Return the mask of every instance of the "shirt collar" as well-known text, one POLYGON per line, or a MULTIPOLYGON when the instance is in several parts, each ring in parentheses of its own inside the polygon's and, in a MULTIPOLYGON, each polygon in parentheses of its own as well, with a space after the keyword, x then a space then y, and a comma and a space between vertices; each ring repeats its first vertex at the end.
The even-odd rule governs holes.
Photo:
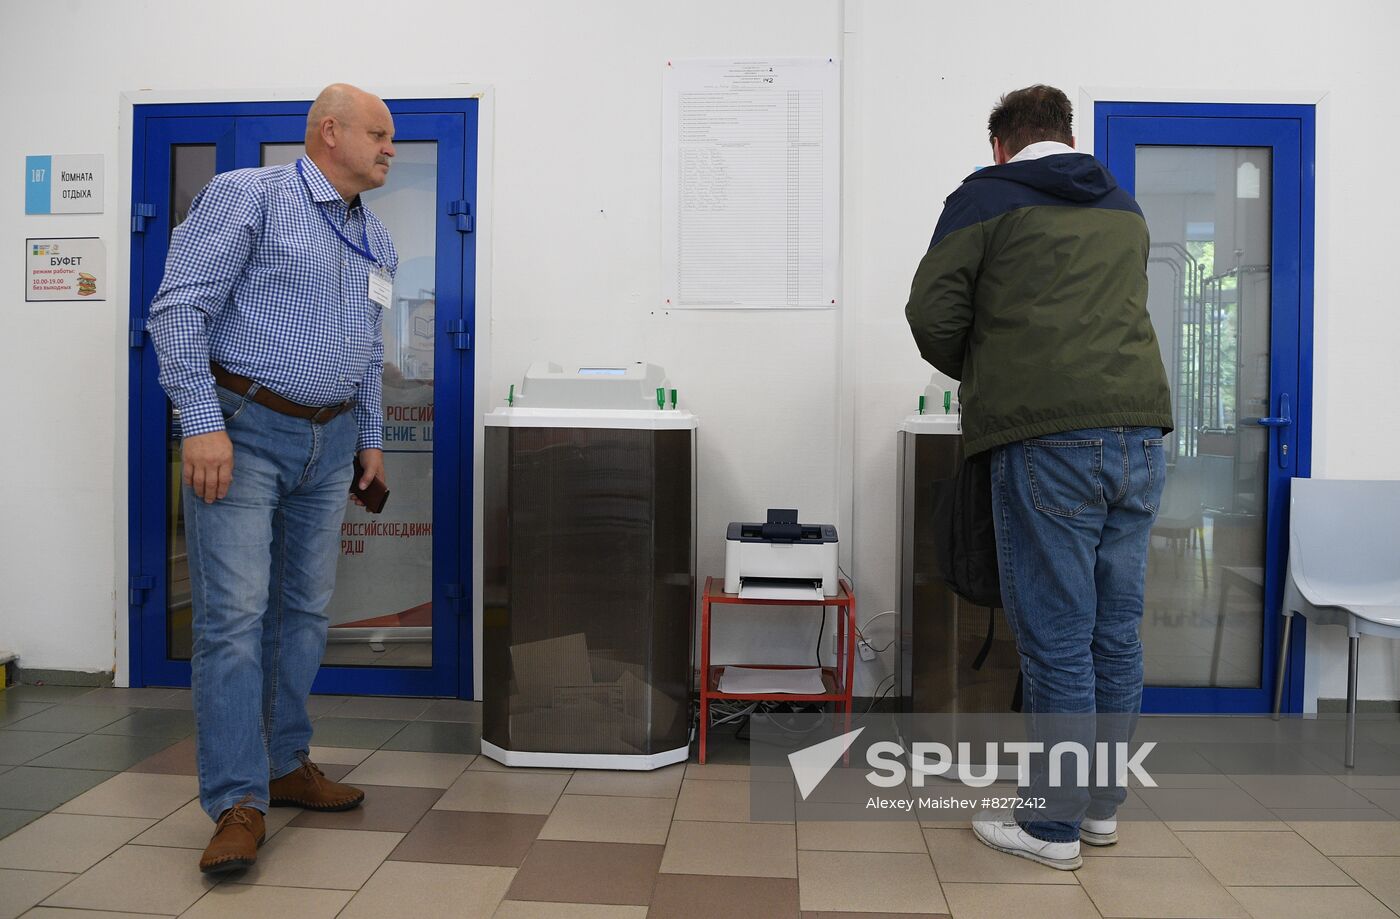
POLYGON ((1052 155, 1078 152, 1073 147, 1057 141, 1043 141, 1030 144, 1025 147, 1007 162, 1012 163, 1032 160, 1052 155))
POLYGON ((301 157, 302 173, 312 200, 317 203, 324 203, 333 202, 345 204, 344 200, 340 194, 326 178, 310 157, 305 155, 301 157))

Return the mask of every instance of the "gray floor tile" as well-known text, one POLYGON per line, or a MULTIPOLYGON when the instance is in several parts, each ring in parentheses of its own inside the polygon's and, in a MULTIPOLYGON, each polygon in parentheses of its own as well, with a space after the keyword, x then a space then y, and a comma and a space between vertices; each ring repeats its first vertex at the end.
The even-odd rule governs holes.
POLYGON ((0 810, 0 839, 43 815, 44 811, 36 811, 12 809, 0 810))
POLYGON ((132 688, 105 687, 96 689, 69 700, 64 704, 91 705, 108 705, 138 707, 159 707, 159 703, 166 701, 175 690, 166 687, 132 688))
POLYGON ((0 809, 18 809, 51 810, 115 775, 115 771, 83 769, 44 768, 21 766, 9 771, 0 784, 0 809))
POLYGON ((54 703, 40 702, 27 702, 10 698, 11 693, 7 690, 4 694, 0 694, 0 726, 8 726, 15 722, 39 713, 51 707, 54 703))
POLYGON ((467 723, 429 722, 417 721, 407 725, 381 747, 386 750, 400 751, 475 754, 480 752, 480 725, 467 723))
POLYGON ((55 705, 21 720, 11 722, 6 727, 13 730, 84 733, 93 731, 126 717, 137 710, 126 706, 55 705))
POLYGON ((311 695, 307 701, 307 713, 314 718, 334 714, 335 710, 344 704, 349 697, 338 695, 311 695))
POLYGON ((431 700, 420 698, 359 697, 348 699, 339 707, 334 710, 335 717, 412 720, 420 716, 427 708, 431 700))
POLYGON ((166 737, 142 737, 123 735, 90 734, 30 762, 32 766, 99 769, 122 771, 171 745, 177 739, 166 737))
POLYGON ((480 724, 482 718, 482 706, 480 702, 469 700, 455 700, 445 699, 433 701, 425 711, 418 717, 418 721, 467 722, 480 724))
POLYGON ((356 718, 343 718, 331 716, 317 719, 314 723, 313 744, 323 746, 334 746, 367 749, 377 749, 402 729, 409 722, 402 720, 387 720, 356 718))
POLYGON ((183 710, 188 711, 192 710, 192 692, 187 688, 175 688, 169 690, 168 695, 155 697, 143 703, 145 707, 183 710))
POLYGON ((12 766, 26 763, 65 744, 82 736, 76 733, 62 733, 9 730, 0 730, 0 764, 12 766))
POLYGON ((163 709, 141 709, 100 729, 95 733, 140 736, 182 738, 193 733, 195 729, 194 715, 188 711, 163 709))
POLYGON ((94 691, 95 687, 78 687, 47 685, 27 685, 21 684, 6 688, 6 696, 18 701, 35 702, 43 702, 53 704, 70 701, 94 691))

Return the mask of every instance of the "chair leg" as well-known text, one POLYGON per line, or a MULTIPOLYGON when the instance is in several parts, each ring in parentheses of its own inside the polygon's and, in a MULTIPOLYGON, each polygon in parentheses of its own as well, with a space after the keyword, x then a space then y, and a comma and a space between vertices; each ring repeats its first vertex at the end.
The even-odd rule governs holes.
POLYGON ((1280 718, 1282 692, 1289 651, 1292 619, 1293 615, 1285 615, 1279 657, 1276 672, 1276 684, 1274 694, 1272 717, 1275 721, 1280 718))
POLYGON ((1349 663, 1347 709, 1347 731, 1345 764, 1346 768, 1354 768, 1355 762, 1355 740, 1358 679, 1359 637, 1350 637, 1349 642, 1349 663))
POLYGON ((1209 587, 1209 579, 1205 549, 1205 544, 1203 527, 1196 529, 1196 537, 1199 548, 1202 570, 1204 588, 1208 593, 1209 587))

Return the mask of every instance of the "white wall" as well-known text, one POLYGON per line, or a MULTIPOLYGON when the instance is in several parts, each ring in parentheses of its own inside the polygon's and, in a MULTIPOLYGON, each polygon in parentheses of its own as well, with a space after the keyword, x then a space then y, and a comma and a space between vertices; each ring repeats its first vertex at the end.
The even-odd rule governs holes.
MULTIPOLYGON (((0 143, 0 202, 0 267, 0 430, 6 431, 7 526, 0 528, 0 644, 20 651, 26 667, 108 670, 125 650, 126 390, 125 331, 130 139, 120 133, 121 91, 249 92, 249 97, 345 79, 389 95, 397 87, 469 82, 494 87, 490 374, 482 409, 496 405, 530 360, 648 360, 665 365, 688 407, 700 414, 700 571, 720 573, 723 523, 756 517, 768 506, 798 506, 806 520, 838 523, 865 619, 894 606, 894 429, 928 378, 901 316, 908 284, 946 195, 973 166, 988 162, 984 118, 1000 92, 1038 80, 1058 84, 1075 99, 1094 86, 1239 100, 1327 96, 1319 128, 1315 475, 1399 478, 1400 430, 1373 423, 1382 396, 1400 385, 1400 366, 1389 353, 1400 329, 1378 266, 1387 265, 1397 193, 1371 162, 1400 143, 1388 42, 1400 19, 1390 4, 1341 0, 1332 4, 1237 2, 1200 17, 1169 17, 1105 0, 1081 0, 1069 16, 1030 0, 1000 4, 994 16, 971 4, 845 0, 770 2, 406 2, 371 16, 331 2, 237 5, 69 0, 9 14, 0 38, 0 110, 9 129, 0 143), (659 313, 660 82, 666 59, 748 56, 839 56, 844 77, 843 309, 794 313, 659 313), (100 235, 107 240, 114 297, 102 304, 26 305, 18 253, 26 235, 100 235), (93 153, 107 157, 106 214, 24 218, 19 175, 25 153, 93 153), (53 50, 80 25, 92 40, 82 56, 53 50), (812 369, 809 382, 795 386, 787 372, 794 361, 812 369)), ((1341 695, 1345 645, 1314 629, 1309 653, 1316 694, 1341 695)), ((1377 641, 1363 663, 1363 697, 1400 697, 1394 649, 1377 641)), ((793 639, 776 626, 732 629, 717 654, 734 654, 752 638, 803 661, 815 633, 793 639)), ((863 669, 857 692, 869 691, 893 663, 893 650, 863 669)), ((893 616, 871 628, 877 646, 892 638, 893 616)))

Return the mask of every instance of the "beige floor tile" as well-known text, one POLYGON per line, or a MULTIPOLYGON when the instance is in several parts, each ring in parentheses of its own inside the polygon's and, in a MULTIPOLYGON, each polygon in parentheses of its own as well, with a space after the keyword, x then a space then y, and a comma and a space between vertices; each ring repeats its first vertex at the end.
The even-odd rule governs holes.
POLYGON ((783 784, 701 780, 687 778, 682 784, 676 806, 675 819, 692 821, 745 822, 770 822, 789 823, 793 821, 794 804, 791 792, 783 784), (764 799, 772 808, 770 812, 785 819, 752 820, 753 795, 772 795, 764 799))
POLYGON ((309 756, 312 761, 321 765, 331 764, 356 766, 363 762, 375 751, 368 749, 314 746, 310 747, 309 756))
POLYGON ((669 799, 579 795, 565 794, 560 798, 540 832, 538 838, 547 839, 604 842, 622 842, 661 845, 665 843, 669 831, 674 803, 669 799))
POLYGON ((1400 857, 1369 856, 1367 857, 1336 857, 1332 861, 1364 888, 1375 896, 1391 909, 1400 913, 1400 857))
POLYGON ((798 853, 798 879, 801 910, 865 912, 945 912, 947 907, 935 870, 927 855, 888 853, 822 852, 803 851, 798 853))
POLYGON ((566 769, 523 767, 511 767, 498 762, 484 754, 476 757, 468 770, 476 771, 499 772, 511 774, 536 775, 562 775, 569 776, 574 774, 574 770, 566 769))
POLYGON ((925 829, 924 834, 932 860, 940 879, 947 882, 983 882, 997 884, 1076 884, 1073 872, 1063 871, 991 849, 976 838, 971 829, 962 829, 925 829))
POLYGON ((154 823, 151 819, 58 814, 49 814, 23 827, 0 841, 0 867, 46 871, 83 872, 96 864, 154 823))
POLYGON ((775 824, 753 824, 674 821, 668 838, 660 869, 664 873, 747 876, 752 877, 797 877, 796 831, 794 826, 775 824))
POLYGON ((297 917, 297 919, 334 919, 354 894, 350 891, 249 885, 235 882, 221 884, 206 894, 189 910, 181 915, 181 919, 242 919, 261 916, 297 917))
POLYGON ((1322 916, 1335 916, 1347 919, 1394 919, 1394 914, 1364 889, 1328 887, 1232 887, 1228 890, 1250 913, 1259 919, 1315 919, 1322 916))
POLYGON ((1126 859, 1087 859, 1075 875, 1104 917, 1142 917, 1146 919, 1248 919, 1245 910, 1205 868, 1193 859, 1179 858, 1130 858, 1126 859))
POLYGON ((125 912, 143 912, 177 916, 200 899, 218 881, 198 872, 187 850, 128 845, 120 849, 45 901, 43 905, 81 909, 108 909, 125 912))
POLYGON ((388 862, 380 867, 340 914, 340 919, 382 919, 389 916, 411 916, 417 919, 473 919, 491 917, 503 898, 515 873, 511 868, 399 862, 388 862))
POLYGON ((1333 777, 1324 775, 1233 775, 1229 777, 1250 795, 1268 808, 1346 808, 1365 807, 1368 803, 1364 797, 1333 777))
MULTIPOLYGON (((215 824, 203 811, 197 799, 185 805, 130 841, 134 844, 202 850, 208 843, 213 833, 215 824)), ((269 840, 293 819, 302 812, 300 808, 271 808, 265 818, 265 831, 269 840)))
POLYGON ((701 764, 690 762, 685 765, 685 779, 740 781, 750 781, 751 771, 749 765, 719 764, 713 763, 701 764))
POLYGON ((106 816, 164 818, 198 796, 198 779, 192 776, 126 772, 119 774, 59 807, 55 812, 106 816))
POLYGON ((438 753, 389 751, 380 750, 374 753, 348 773, 342 781, 348 784, 396 785, 429 788, 448 788, 467 768, 474 757, 467 755, 438 753))
POLYGON ((1188 820, 1178 821, 1172 820, 1164 821, 1166 825, 1173 833, 1196 832, 1294 832, 1284 819, 1270 819, 1268 820, 1234 821, 1220 820, 1188 820))
POLYGON ((641 797, 677 798, 686 769, 686 764, 676 764, 650 771, 577 770, 564 792, 570 795, 604 795, 641 797))
POLYGON ((1400 774, 1373 775, 1363 774, 1351 774, 1347 775, 1336 776, 1337 780, 1354 789, 1400 789, 1400 774))
POLYGON ((1238 787, 1222 788, 1174 788, 1160 787, 1139 789, 1139 795, 1159 818, 1170 824, 1187 821, 1218 822, 1232 821, 1237 822, 1271 821, 1275 816, 1254 798, 1238 787))
POLYGON ((1400 789, 1390 788, 1367 788, 1357 790, 1369 801, 1392 815, 1400 815, 1400 789))
POLYGON ((435 805, 433 809, 541 814, 549 814, 570 780, 569 774, 524 774, 469 770, 455 780, 435 805))
POLYGON ((261 885, 359 890, 406 834, 371 831, 358 831, 287 827, 263 846, 255 865, 246 872, 241 881, 261 885))
POLYGON ((62 908, 56 907, 37 907, 23 914, 23 919, 170 919, 168 917, 158 914, 62 908))
POLYGON ((550 903, 530 901, 502 901, 492 919, 647 919, 648 907, 638 906, 550 903))
POLYGON ((1151 820, 1120 820, 1118 825, 1119 841, 1111 846, 1081 845, 1082 856, 1115 857, 1190 857, 1190 853, 1164 823, 1151 820))
POLYGON ((1179 839, 1199 862, 1225 886, 1347 886, 1353 883, 1350 877, 1295 833, 1251 832, 1229 833, 1207 832, 1191 833, 1177 833, 1179 839))
POLYGON ((1290 821, 1290 827, 1325 856, 1400 856, 1400 822, 1392 820, 1376 821, 1372 820, 1356 821, 1323 819, 1314 821, 1290 821))
POLYGON ((55 872, 0 869, 0 919, 14 919, 77 877, 76 874, 55 872))
POLYGON ((1100 914, 1084 890, 1078 886, 1034 886, 1021 884, 969 883, 949 883, 944 879, 942 886, 953 919, 987 919, 991 917, 1048 916, 1057 919, 1099 919, 1100 914))
POLYGON ((906 819, 863 821, 818 821, 798 820, 797 825, 798 850, 925 853, 926 849, 924 838, 918 823, 911 817, 906 819))

